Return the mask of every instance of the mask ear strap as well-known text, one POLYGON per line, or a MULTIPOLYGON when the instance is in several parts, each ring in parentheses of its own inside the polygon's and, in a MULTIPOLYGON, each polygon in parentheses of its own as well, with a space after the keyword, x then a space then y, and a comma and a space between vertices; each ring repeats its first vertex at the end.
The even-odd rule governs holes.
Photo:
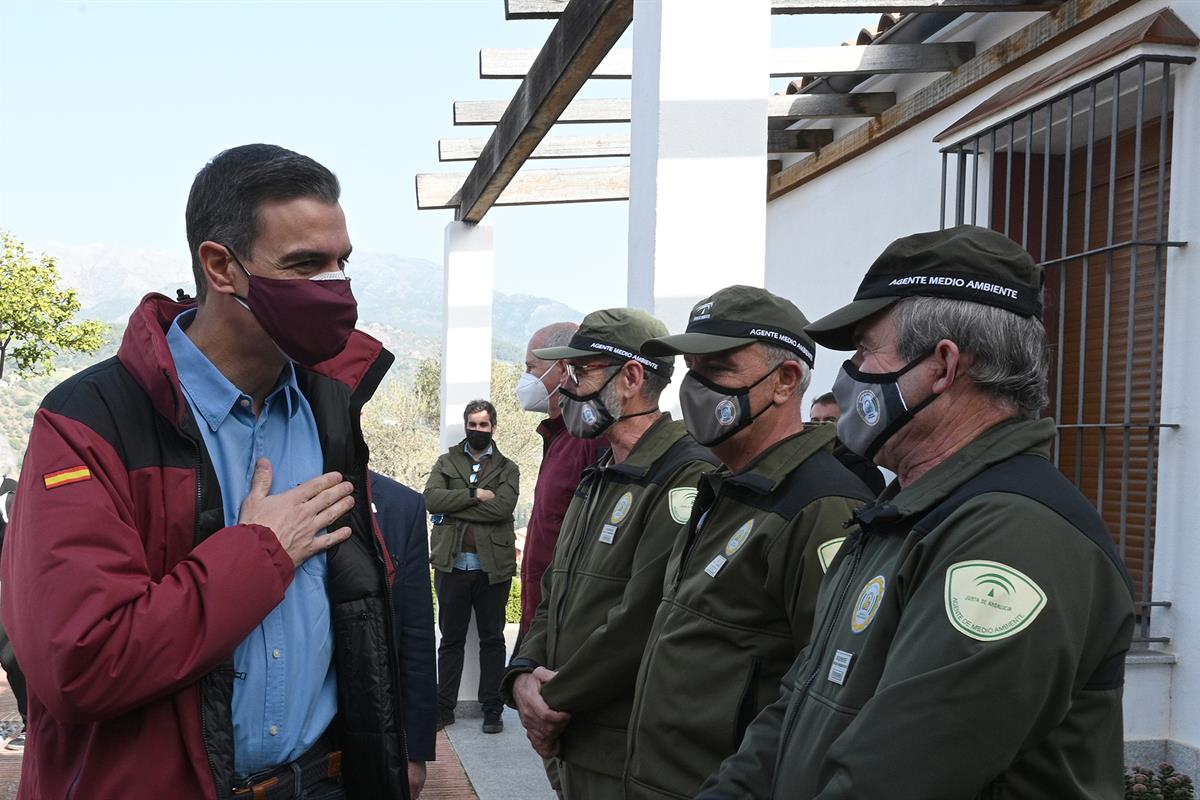
POLYGON ((909 422, 916 414, 942 395, 932 392, 929 396, 914 406, 908 409, 893 421, 875 437, 874 441, 863 456, 867 460, 871 462, 877 453, 896 431, 909 422))

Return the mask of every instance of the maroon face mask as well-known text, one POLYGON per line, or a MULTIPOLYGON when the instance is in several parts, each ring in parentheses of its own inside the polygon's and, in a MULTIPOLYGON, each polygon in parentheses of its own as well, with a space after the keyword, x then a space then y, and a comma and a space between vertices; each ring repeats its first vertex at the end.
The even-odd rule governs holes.
POLYGON ((247 297, 233 296, 244 304, 283 353, 296 362, 310 367, 334 357, 343 350, 357 322, 357 304, 351 291, 350 280, 341 273, 323 273, 311 279, 276 279, 252 275, 244 266, 230 248, 225 247, 250 280, 247 297))

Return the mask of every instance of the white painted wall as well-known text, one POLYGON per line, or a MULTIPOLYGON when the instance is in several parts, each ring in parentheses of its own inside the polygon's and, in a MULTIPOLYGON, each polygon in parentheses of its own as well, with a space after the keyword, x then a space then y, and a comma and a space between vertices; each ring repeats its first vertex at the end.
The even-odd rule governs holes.
POLYGON ((444 296, 445 310, 443 328, 441 390, 441 444, 444 451, 464 437, 462 413, 467 403, 474 399, 489 398, 492 342, 492 310, 494 265, 493 230, 490 225, 452 222, 446 226, 444 241, 444 296))
MULTIPOLYGON (((1200 338, 1200 316, 1195 311, 1200 292, 1200 181, 1200 64, 1179 69, 1176 89, 1170 220, 1172 240, 1194 240, 1190 247, 1169 250, 1161 419, 1182 424, 1177 431, 1164 431, 1159 462, 1158 516, 1154 598, 1173 602, 1171 609, 1154 609, 1152 634, 1172 637, 1165 649, 1177 657, 1177 664, 1138 665, 1129 671, 1126 695, 1127 733, 1133 739, 1171 739, 1194 748, 1200 744, 1200 593, 1195 590, 1200 565, 1193 497, 1200 480, 1200 380, 1195 354, 1200 338)), ((1063 54, 1057 50, 1040 58, 854 160, 768 204, 767 214, 766 287, 793 300, 813 320, 849 301, 870 263, 894 238, 939 227, 941 158, 933 137, 1004 86, 1052 64, 1063 54)), ((1200 32, 1200 2, 1143 0, 1074 40, 1072 47, 1082 47, 1161 8, 1169 7, 1195 31, 1200 32)), ((1028 23, 1029 16, 992 14, 981 31, 979 18, 970 16, 938 38, 980 41, 985 47, 1028 23)), ((828 391, 846 354, 820 350, 810 393, 828 391)), ((928 78, 916 77, 874 79, 862 89, 896 91, 902 99, 928 78)), ((854 128, 862 121, 847 121, 838 127, 854 128)), ((1097 67, 1097 71, 1117 65, 1115 61, 1097 67)))
POLYGON ((736 282, 763 286, 765 242, 765 136, 770 38, 770 6, 767 0, 636 0, 634 18, 629 226, 628 305, 648 309, 674 332, 682 331, 692 305, 715 290, 736 282))

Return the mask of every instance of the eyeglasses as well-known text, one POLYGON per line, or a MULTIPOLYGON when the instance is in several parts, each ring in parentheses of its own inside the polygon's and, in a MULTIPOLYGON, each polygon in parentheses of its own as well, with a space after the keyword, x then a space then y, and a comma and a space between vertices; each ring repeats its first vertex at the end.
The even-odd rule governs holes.
POLYGON ((607 370, 605 369, 615 368, 619 369, 622 365, 616 364, 577 365, 570 362, 565 362, 565 370, 568 378, 575 386, 579 386, 589 372, 607 370))

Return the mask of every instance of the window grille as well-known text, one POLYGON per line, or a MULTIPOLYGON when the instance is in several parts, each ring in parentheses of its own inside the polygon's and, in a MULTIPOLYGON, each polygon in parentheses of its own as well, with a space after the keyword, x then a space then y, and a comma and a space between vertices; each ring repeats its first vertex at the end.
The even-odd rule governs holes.
POLYGON ((1052 460, 1101 511, 1133 580, 1138 622, 1136 642, 1164 642, 1167 638, 1150 636, 1150 608, 1170 603, 1151 599, 1158 438, 1161 429, 1179 426, 1159 419, 1167 252, 1185 242, 1168 241, 1173 71, 1191 59, 1144 55, 942 149, 941 225, 969 222, 999 230, 1026 248, 1045 269, 1045 322, 1051 347, 1049 415, 1058 421, 1052 460))

